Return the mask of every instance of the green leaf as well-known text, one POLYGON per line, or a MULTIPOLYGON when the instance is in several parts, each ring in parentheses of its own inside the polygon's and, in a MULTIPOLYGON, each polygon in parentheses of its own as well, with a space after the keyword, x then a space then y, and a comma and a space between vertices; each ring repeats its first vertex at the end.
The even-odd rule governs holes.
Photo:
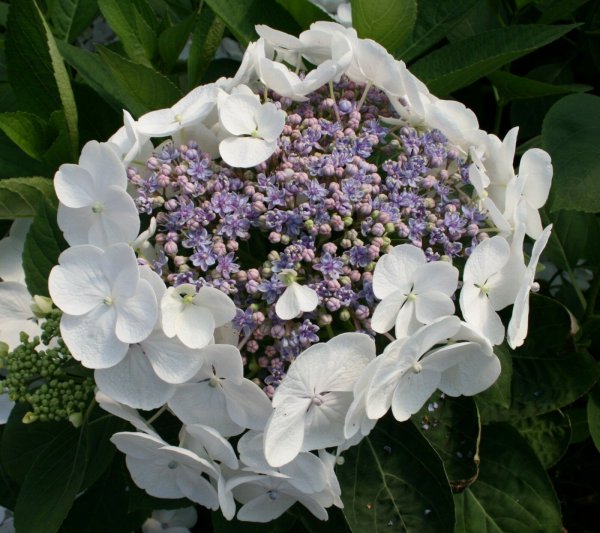
POLYGON ((412 417, 412 421, 442 459, 447 476, 454 491, 462 490, 477 478, 478 466, 478 442, 480 431, 479 418, 475 401, 470 397, 464 397, 452 398, 436 392, 417 414, 412 417))
POLYGON ((56 169, 47 167, 44 163, 38 161, 28 156, 23 152, 15 148, 14 142, 9 139, 3 131, 0 131, 0 179, 26 175, 49 176, 53 175, 56 169))
POLYGON ((127 520, 128 509, 127 504, 127 488, 128 476, 122 460, 116 460, 112 464, 110 469, 92 486, 82 495, 77 498, 63 525, 61 530, 65 533, 129 533, 132 529, 127 520))
POLYGON ((600 97, 592 95, 579 94, 568 96, 560 100, 550 109, 543 122, 542 133, 544 148, 551 154, 554 170, 551 194, 551 211, 566 209, 595 213, 600 211, 600 182, 597 178, 600 173, 600 161, 596 154, 600 143, 600 97))
POLYGON ((507 424, 494 424, 483 428, 480 450, 480 472, 477 481, 462 493, 455 495, 456 511, 456 522, 455 533, 480 532, 509 533, 538 532, 542 533, 553 532, 560 533, 562 524, 559 503, 547 475, 535 454, 516 430, 507 424))
POLYGON ((34 114, 23 112, 16 112, 12 113, 0 113, 0 127, 9 138, 22 150, 31 157, 40 160, 43 155, 47 144, 46 127, 46 122, 34 114))
POLYGON ((53 26, 55 38, 70 42, 80 35, 93 21, 97 13, 98 9, 96 0, 55 0, 49 3, 49 17, 53 26))
POLYGON ((66 430, 57 435, 50 445, 45 448, 35 459, 26 475, 20 491, 15 510, 15 528, 21 533, 54 533, 58 531, 80 489, 85 470, 85 452, 80 433, 66 430))
POLYGON ((515 75, 504 71, 496 71, 487 76, 498 92, 502 100, 505 102, 522 99, 540 98, 545 96, 560 95, 590 91, 593 87, 586 85, 576 84, 556 85, 539 81, 532 79, 515 75))
POLYGON ((58 257, 67 245, 56 223, 56 208, 42 201, 39 205, 32 224, 26 237, 23 253, 23 266, 25 273, 26 284, 30 294, 35 295, 49 296, 48 289, 48 278, 51 268, 58 263, 58 257))
POLYGON ((117 35, 128 57, 135 63, 151 67, 151 63, 152 53, 151 44, 156 38, 132 2, 125 2, 118 0, 98 0, 98 5, 104 17, 110 26, 117 35))
POLYGON ((548 5, 543 5, 543 10, 538 23, 549 24, 562 20, 572 20, 574 17, 574 11, 589 1, 587 0, 557 0, 548 5))
POLYGON ((271 2, 266 10, 263 0, 206 0, 206 4, 213 10, 215 14, 223 20, 229 29, 240 43, 245 46, 251 41, 256 40, 258 36, 253 28, 257 24, 264 24, 294 35, 299 34, 301 30, 295 20, 277 2, 271 2))
POLYGON ((48 118, 54 110, 63 110, 66 119, 73 160, 78 146, 77 111, 69 77, 51 31, 34 0, 23 0, 12 5, 9 15, 9 39, 7 43, 7 67, 18 102, 24 109, 44 118, 48 118))
POLYGON ((512 362, 512 358, 507 345, 495 346, 494 351, 501 363, 501 372, 499 378, 492 386, 475 397, 479 413, 483 423, 493 420, 498 410, 502 411, 509 408, 511 403, 512 362))
POLYGON ((587 418, 587 409, 583 407, 570 407, 566 412, 569 418, 572 431, 571 435, 570 444, 574 444, 586 441, 590 436, 589 426, 587 418))
POLYGON ((169 107, 183 96, 180 90, 167 78, 150 67, 134 63, 111 51, 107 48, 98 46, 98 50, 103 63, 109 68, 113 78, 113 83, 118 84, 123 91, 127 94, 129 99, 137 101, 136 109, 143 108, 147 111, 169 107))
POLYGON ((352 0, 352 25, 357 31, 360 38, 369 38, 378 42, 388 50, 392 52, 399 49, 402 44, 411 36, 417 15, 417 0, 396 0, 392 1, 386 0, 352 0))
POLYGON ((427 84, 432 93, 442 96, 469 85, 473 82, 493 72, 508 63, 556 40, 576 27, 578 25, 549 26, 536 25, 515 25, 478 34, 447 45, 419 60, 411 68, 411 72, 427 84))
POLYGON ((20 177, 0 180, 0 219, 12 219, 24 217, 31 217, 35 215, 40 205, 46 201, 56 202, 52 180, 40 177, 20 177))
POLYGON ((304 30, 308 29, 311 24, 320 20, 331 20, 326 12, 307 0, 275 0, 288 11, 300 26, 304 30))
POLYGON ((168 28, 161 33, 159 37, 158 44, 159 52, 162 59, 165 64, 167 70, 171 70, 175 65, 185 45, 194 26, 197 14, 193 13, 183 21, 168 28))
POLYGON ((589 395, 587 405, 587 416, 589 431, 596 448, 600 451, 600 386, 596 385, 589 395))
POLYGON ((451 2, 441 2, 437 0, 419 0, 415 25, 411 38, 396 51, 395 56, 407 63, 415 59, 446 37, 449 31, 460 23, 469 13, 472 8, 477 4, 477 0, 455 0, 451 2))
POLYGON ((150 110, 138 100, 137 95, 115 83, 110 67, 103 61, 97 53, 89 52, 63 42, 59 42, 58 46, 64 58, 78 73, 82 80, 95 90, 99 95, 121 113, 124 108, 131 112, 135 116, 139 116, 150 110))
POLYGON ((371 434, 344 454, 345 463, 336 470, 342 491, 345 518, 353 531, 370 531, 374 533, 395 530, 426 532, 451 531, 454 519, 451 491, 440 458, 411 422, 399 423, 389 415, 379 421, 371 434))
POLYGON ((192 34, 192 38, 187 66, 188 76, 188 84, 190 89, 196 86, 201 80, 209 65, 213 59, 216 51, 222 40, 225 29, 225 23, 219 18, 208 7, 201 10, 192 34))
POLYGON ((4 471, 17 483, 22 484, 33 462, 43 451, 46 447, 51 446, 57 436, 64 431, 75 432, 70 424, 54 422, 38 422, 31 424, 23 424, 22 418, 30 408, 25 404, 18 403, 12 410, 4 429, 0 443, 0 457, 4 471))
POLYGON ((560 411, 555 411, 538 416, 521 419, 516 421, 512 424, 526 440, 535 453, 546 470, 557 463, 567 450, 571 440, 571 426, 569 417, 564 414, 560 411))
POLYGON ((568 344, 571 319, 566 309, 557 301, 538 295, 531 295, 530 300, 530 332, 523 346, 513 352, 512 358, 513 366, 511 388, 511 404, 508 410, 499 406, 487 405, 481 417, 491 421, 512 421, 554 411, 570 404, 586 393, 595 383, 599 374, 598 366, 592 357, 584 351, 574 351, 568 344))

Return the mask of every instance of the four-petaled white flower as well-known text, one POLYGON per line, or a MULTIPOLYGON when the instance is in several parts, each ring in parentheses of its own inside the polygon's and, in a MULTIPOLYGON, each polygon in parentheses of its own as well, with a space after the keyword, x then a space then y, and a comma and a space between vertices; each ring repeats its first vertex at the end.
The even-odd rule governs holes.
POLYGON ((534 244, 529 263, 522 277, 514 304, 512 316, 508 326, 507 339, 510 347, 514 349, 522 345, 527 334, 528 328, 529 302, 529 292, 535 289, 534 279, 538 262, 551 234, 552 225, 548 225, 542 232, 539 238, 534 244))
POLYGON ((217 492, 211 484, 203 475, 216 480, 220 474, 218 467, 189 450, 179 447, 170 445, 155 436, 142 433, 121 432, 113 435, 111 440, 121 452, 125 453, 127 465, 133 481, 151 495, 160 498, 168 498, 172 499, 185 497, 210 509, 216 510, 219 506, 217 492))
POLYGON ((224 436, 238 435, 244 428, 262 429, 271 412, 271 405, 267 397, 255 383, 243 377, 243 366, 239 349, 230 345, 211 345, 201 350, 206 360, 205 364, 189 383, 179 385, 176 392, 169 401, 169 408, 186 424, 201 424, 213 427, 224 436))
POLYGON ((254 96, 238 93, 223 98, 219 105, 219 114, 222 126, 232 135, 223 139, 219 145, 219 151, 222 158, 226 163, 234 167, 247 168, 255 166, 269 158, 275 152, 277 145, 277 140, 284 128, 286 113, 271 102, 263 104, 254 96))
POLYGON ((190 529, 197 523, 197 513, 194 507, 187 507, 187 508, 172 510, 159 510, 153 511, 151 517, 146 520, 142 525, 142 533, 189 533, 190 529))
POLYGON ((133 241, 139 233, 140 221, 137 209, 133 200, 126 191, 127 180, 125 167, 111 147, 91 140, 84 146, 78 164, 62 164, 56 174, 54 183, 57 196, 60 201, 57 218, 58 224, 64 234, 65 238, 70 245, 90 244, 103 248, 116 243, 133 241))
POLYGON ((183 284, 176 287, 170 287, 161 299, 162 322, 163 330, 167 337, 171 338, 176 336, 187 346, 191 348, 202 348, 208 345, 213 339, 215 328, 224 325, 229 322, 235 317, 236 309, 231 299, 226 296, 223 292, 211 287, 202 287, 197 291, 196 286, 192 284, 183 284))
POLYGON ((516 271, 510 263, 511 249, 506 239, 500 236, 495 236, 480 243, 471 254, 465 266, 463 276, 463 285, 460 295, 460 307, 466 322, 473 326, 483 334, 495 345, 502 343, 505 333, 505 329, 497 312, 511 303, 510 296, 514 294, 514 287, 518 287, 519 279, 516 271))
POLYGON ((296 272, 289 269, 285 269, 278 274, 278 279, 287 285, 286 289, 276 302, 275 309, 277 316, 283 320, 290 320, 296 317, 300 313, 312 312, 319 305, 319 298, 317 292, 313 289, 309 287, 301 285, 295 281, 296 277, 296 272))
POLYGON ((49 290, 53 301, 64 313, 61 320, 61 334, 73 357, 89 368, 107 368, 120 362, 125 356, 131 344, 140 342, 149 336, 157 321, 158 311, 156 296, 149 282, 141 278, 134 251, 127 245, 122 243, 112 245, 104 251, 94 246, 84 245, 69 248, 60 255, 59 264, 52 269, 49 278, 49 290))
POLYGON ((306 451, 340 445, 344 440, 344 418, 353 398, 352 390, 356 381, 365 367, 375 356, 375 343, 368 335, 360 333, 343 333, 324 343, 315 344, 300 354, 290 367, 285 377, 277 389, 272 401, 274 410, 265 428, 265 455, 269 464, 275 467, 284 465, 294 459, 300 451, 306 451))
POLYGON ((376 307, 370 324, 374 330, 381 333, 386 332, 395 325, 395 332, 398 339, 408 336, 422 325, 430 323, 441 317, 453 314, 454 305, 450 297, 456 289, 458 281, 458 270, 447 262, 441 261, 427 263, 426 256, 422 250, 410 244, 395 246, 390 252, 379 259, 373 277, 373 291, 376 297, 382 300, 376 307))

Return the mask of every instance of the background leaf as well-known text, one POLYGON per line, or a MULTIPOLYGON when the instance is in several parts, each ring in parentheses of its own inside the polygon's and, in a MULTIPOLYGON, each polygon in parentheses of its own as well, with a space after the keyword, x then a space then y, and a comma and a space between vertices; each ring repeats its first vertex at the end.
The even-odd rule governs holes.
POLYGON ((589 431, 596 448, 600 451, 600 386, 598 384, 589 394, 587 406, 587 416, 589 431))
POLYGON ((397 50, 411 35, 415 24, 417 13, 417 0, 396 0, 392 2, 385 0, 352 0, 352 26, 357 30, 359 38, 369 38, 375 40, 391 52, 397 50))
POLYGON ((68 246, 59 229, 56 222, 56 208, 45 201, 39 204, 25 241, 23 253, 23 268, 25 272, 25 281, 30 294, 35 295, 49 296, 48 287, 48 278, 51 268, 58 263, 58 255, 68 246))
POLYGON ((476 478, 478 470, 478 442, 480 431, 479 418, 475 402, 472 397, 460 397, 456 398, 448 397, 438 391, 430 399, 411 419, 415 425, 443 460, 444 468, 454 490, 462 490, 472 481, 476 478))
POLYGON ((557 85, 539 81, 516 75, 500 70, 489 74, 488 77, 498 92, 502 100, 505 102, 522 99, 529 99, 555 95, 562 95, 589 91, 594 88, 588 85, 574 84, 557 85))
POLYGON ((526 440, 535 453, 546 470, 557 463, 567 450, 571 440, 571 426, 569 417, 564 414, 560 411, 554 411, 538 416, 517 420, 512 424, 526 440))
POLYGON ((562 523, 559 504, 549 479, 535 454, 515 429, 506 424, 496 424, 483 428, 480 450, 481 463, 479 476, 476 482, 460 494, 455 495, 456 509, 456 533, 465 533, 474 531, 511 533, 536 532, 560 532, 562 523))
POLYGON ((592 95, 579 94, 565 97, 555 104, 547 114, 542 127, 543 146, 551 154, 554 171, 551 194, 551 211, 566 209, 588 212, 600 212, 600 180, 597 179, 600 174, 600 161, 596 154, 600 143, 600 97, 592 95))
POLYGON ((12 113, 0 113, 0 127, 9 138, 22 150, 30 156, 36 159, 41 159, 44 153, 47 143, 46 122, 34 114, 23 112, 16 112, 12 113))
POLYGON ((297 36, 301 30, 298 24, 282 6, 275 2, 270 3, 267 10, 262 0, 206 0, 206 4, 213 10, 216 15, 222 19, 233 34, 243 46, 258 38, 254 28, 255 24, 264 24, 297 36))
POLYGON ((336 470, 342 490, 345 517, 353 531, 369 530, 373 533, 398 529, 414 532, 427 532, 450 531, 454 522, 451 493, 440 458, 411 422, 399 423, 389 415, 379 420, 371 434, 344 454, 345 464, 336 470))
POLYGON ((52 181, 46 178, 38 177, 29 177, 23 178, 19 177, 0 180, 0 219, 12 219, 24 217, 32 217, 37 213, 39 205, 47 201, 56 203, 56 198, 52 181))
POLYGON ((411 62, 447 36, 448 32, 462 21, 469 13, 472 8, 477 4, 477 0, 455 0, 451 2, 441 2, 437 0, 418 0, 416 20, 413 32, 409 39, 396 50, 395 56, 406 62, 411 62))
POLYGON ((187 66, 188 76, 188 84, 191 89, 199 83, 213 58, 219 45, 222 40, 225 29, 225 24, 222 19, 216 17, 213 11, 208 8, 201 9, 201 11, 193 30, 187 66))
POLYGON ((49 11, 48 15, 53 27, 53 32, 56 38, 70 42, 92 23, 98 11, 97 0, 55 0, 49 3, 49 11))
POLYGON ((532 25, 515 25, 478 34, 447 45, 422 58, 411 67, 411 72, 428 85, 431 92, 439 96, 444 96, 477 80, 493 72, 502 66, 539 48, 561 37, 573 29, 577 25, 554 26, 532 25))

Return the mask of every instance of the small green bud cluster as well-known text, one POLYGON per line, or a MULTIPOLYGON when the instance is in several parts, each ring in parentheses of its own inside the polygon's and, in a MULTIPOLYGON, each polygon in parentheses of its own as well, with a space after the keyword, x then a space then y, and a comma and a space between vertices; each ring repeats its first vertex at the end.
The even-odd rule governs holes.
POLYGON ((68 420, 75 425, 82 419, 82 415, 93 394, 94 388, 93 376, 73 358, 60 335, 60 319, 62 314, 60 310, 54 309, 47 313, 41 324, 42 334, 31 339, 26 333, 21 333, 21 344, 4 357, 4 364, 8 375, 1 385, 13 401, 28 403, 32 407, 23 418, 23 422, 68 420))

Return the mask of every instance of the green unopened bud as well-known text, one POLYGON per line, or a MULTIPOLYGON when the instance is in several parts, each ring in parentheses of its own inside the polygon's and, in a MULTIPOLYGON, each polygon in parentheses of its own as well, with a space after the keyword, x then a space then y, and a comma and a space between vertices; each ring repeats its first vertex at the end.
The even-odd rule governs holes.
POLYGON ((390 222, 387 222, 384 227, 386 232, 387 233, 391 233, 395 231, 395 228, 394 223, 390 222))
POLYGON ((378 210, 373 210, 371 213, 371 217, 373 220, 377 220, 380 214, 380 211, 378 210))
POLYGON ((37 318, 43 318, 49 314, 52 309, 52 300, 48 297, 44 297, 39 295, 35 295, 30 305, 31 310, 37 318))
POLYGON ((314 224, 315 224, 313 220, 307 220, 304 222, 304 226, 307 230, 311 230, 314 226, 314 224))
POLYGON ((78 413, 73 413, 68 416, 68 419, 71 424, 76 428, 78 428, 82 425, 83 421, 83 416, 81 412, 76 412, 78 413))
POLYGON ((25 424, 29 424, 34 422, 38 420, 38 416, 32 412, 28 412, 23 416, 22 421, 25 424))
POLYGON ((288 235, 282 234, 280 240, 281 243, 285 245, 289 244, 290 240, 290 238, 288 235))
POLYGON ((338 282, 342 285, 350 285, 351 283, 351 279, 347 276, 342 276, 338 278, 338 282))
POLYGON ((350 320, 351 316, 351 315, 348 309, 342 309, 339 314, 340 320, 345 321, 343 322, 350 320))
POLYGON ((352 217, 348 216, 347 216, 343 218, 343 220, 344 226, 349 227, 353 224, 354 221, 352 217))
POLYGON ((389 246, 391 243, 391 239, 388 237, 386 236, 382 238, 382 246, 385 247, 389 246))

